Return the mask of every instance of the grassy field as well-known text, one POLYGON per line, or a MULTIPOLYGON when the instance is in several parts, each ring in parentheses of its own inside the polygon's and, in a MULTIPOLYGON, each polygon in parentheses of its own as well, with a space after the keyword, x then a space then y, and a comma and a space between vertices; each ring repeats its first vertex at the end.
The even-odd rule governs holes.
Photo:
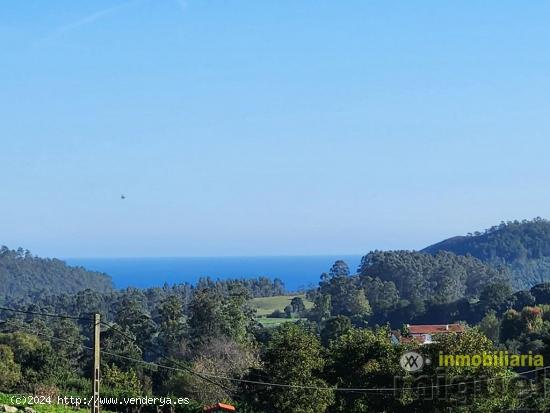
POLYGON ((274 318, 264 317, 260 317, 256 319, 258 320, 258 322, 264 327, 276 327, 284 323, 291 322, 296 322, 300 320, 307 320, 303 318, 274 318))
POLYGON ((307 310, 313 307, 313 303, 307 300, 304 295, 280 295, 282 296, 265 297, 255 298, 251 300, 251 305, 256 309, 258 317, 266 317, 274 311, 277 310, 283 311, 286 306, 290 304, 292 298, 297 297, 301 297, 307 310))

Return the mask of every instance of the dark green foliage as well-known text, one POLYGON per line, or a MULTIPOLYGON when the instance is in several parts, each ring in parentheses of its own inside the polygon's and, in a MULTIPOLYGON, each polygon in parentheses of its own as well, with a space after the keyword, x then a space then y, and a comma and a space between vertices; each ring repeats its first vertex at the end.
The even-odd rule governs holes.
POLYGON ((312 310, 310 311, 309 316, 310 319, 319 322, 325 320, 331 316, 331 311, 332 307, 331 302, 331 294, 324 294, 317 292, 313 298, 314 306, 312 310))
POLYGON ((55 352, 63 362, 64 368, 77 373, 84 351, 83 346, 83 340, 84 338, 77 324, 73 320, 65 319, 61 319, 53 326, 52 335, 59 339, 52 341, 52 347, 55 352))
POLYGON ((479 321, 488 309, 495 307, 494 300, 500 299, 498 305, 504 305, 504 299, 511 300, 511 291, 508 286, 509 272, 503 268, 494 268, 471 256, 460 256, 447 252, 441 252, 435 255, 411 251, 374 251, 363 257, 358 275, 347 275, 345 263, 339 261, 333 265, 330 275, 322 274, 318 290, 308 291, 308 297, 314 301, 314 307, 308 314, 308 318, 320 322, 333 316, 342 315, 350 318, 355 326, 378 325, 389 323, 394 327, 408 322, 445 323, 459 319, 479 321), (470 300, 476 300, 488 285, 500 285, 503 289, 501 294, 482 301, 485 307, 478 305, 472 306, 470 300))
POLYGON ((500 321, 496 315, 495 311, 491 311, 485 315, 485 316, 480 322, 478 326, 481 332, 488 338, 492 340, 495 344, 499 342, 500 338, 500 329, 501 325, 500 321))
POLYGON ((331 278, 348 276, 350 275, 350 271, 348 265, 342 260, 336 260, 329 272, 329 275, 331 278))
POLYGON ((215 291, 207 289, 196 291, 193 297, 190 307, 190 313, 188 323, 191 335, 197 344, 204 343, 213 338, 224 336, 230 337, 237 342, 243 342, 247 340, 255 324, 254 315, 254 311, 247 305, 248 297, 245 289, 236 288, 226 297, 220 295, 215 291))
POLYGON ((196 286, 198 290, 208 289, 216 291, 220 294, 225 295, 236 288, 242 288, 246 289, 251 297, 268 297, 280 295, 285 295, 285 289, 283 281, 277 278, 272 280, 266 277, 235 279, 213 280, 209 277, 200 278, 196 286))
POLYGON ((442 250, 451 251, 461 255, 470 254, 482 260, 499 260, 503 263, 509 263, 517 260, 538 259, 550 256, 550 221, 539 218, 529 221, 516 221, 504 223, 487 229, 481 234, 476 234, 463 237, 455 237, 427 247, 424 251, 432 253, 442 250))
POLYGON ((191 316, 188 321, 191 334, 196 340, 203 341, 221 334, 226 330, 225 318, 222 313, 221 296, 208 289, 203 289, 195 292, 190 307, 191 316))
POLYGON ((517 289, 528 288, 535 284, 550 280, 550 221, 539 218, 529 221, 517 221, 502 223, 481 233, 470 234, 466 236, 454 237, 430 246, 422 251, 434 254, 440 251, 449 251, 461 255, 471 255, 494 265, 507 265, 513 273, 512 283, 517 289))
MULTIPOLYGON (((329 364, 325 372, 326 380, 333 385, 349 388, 390 388, 394 386, 394 377, 403 373, 398 364, 400 349, 390 343, 388 330, 382 329, 375 331, 363 329, 350 329, 331 343, 329 351, 329 364)), ((381 392, 374 397, 369 393, 351 392, 343 393, 337 392, 335 406, 330 411, 338 412, 355 413, 370 411, 393 411, 401 405, 400 400, 395 398, 393 394, 381 392)))
MULTIPOLYGON (((102 368, 102 376, 101 387, 102 397, 104 397, 108 400, 111 398, 118 398, 120 399, 132 397, 136 397, 136 395, 147 395, 148 392, 144 390, 136 370, 132 369, 126 370, 121 369, 115 365, 107 365, 102 368)), ((107 402, 103 406, 105 410, 113 411, 120 407, 115 404, 107 402)))
POLYGON ((535 354, 543 354, 547 366, 547 361, 550 356, 550 319, 548 315, 550 312, 550 308, 546 304, 541 306, 525 307, 520 311, 508 310, 502 316, 500 332, 500 342, 511 352, 525 354, 531 352, 535 354))
MULTIPOLYGON (((434 255, 408 251, 374 252, 364 257, 358 274, 351 274, 345 262, 337 261, 328 273, 323 274, 318 289, 307 292, 315 304, 313 309, 306 310, 302 298, 294 297, 281 316, 290 318, 277 328, 261 328, 248 304, 251 296, 282 292, 282 284, 261 278, 253 282, 201 280, 199 289, 186 284, 156 288, 98 292, 88 289, 72 294, 49 295, 42 293, 16 300, 13 305, 21 309, 85 316, 98 311, 107 323, 101 333, 104 395, 188 395, 204 403, 225 400, 239 405, 238 411, 253 413, 312 413, 382 411, 386 412, 441 411, 451 408, 461 412, 493 412, 511 406, 520 406, 513 393, 499 394, 482 393, 478 400, 468 399, 468 405, 456 405, 458 393, 451 389, 451 398, 411 399, 410 395, 391 392, 335 392, 333 387, 368 388, 392 388, 404 373, 399 364, 399 356, 406 349, 391 343, 389 328, 375 326, 391 324, 396 328, 407 322, 444 324, 460 320, 477 325, 497 345, 510 350, 541 352, 550 357, 550 305, 550 284, 539 284, 529 290, 513 292, 507 282, 508 270, 490 266, 474 257, 441 252, 434 255), (243 379, 291 385, 287 387, 235 383, 233 379, 243 379), (310 322, 296 321, 296 315, 309 318, 310 322), (192 372, 214 378, 216 384, 192 372), (154 362, 156 366, 144 365, 139 361, 154 362), (158 364, 172 366, 163 370, 158 364)), ((85 322, 3 312, 1 317, 9 321, 0 327, 0 367, 6 377, 0 378, 0 389, 31 392, 43 384, 65 393, 88 394, 90 387, 86 377, 90 370, 90 353, 82 346, 90 344, 90 324, 85 322), (42 337, 39 333, 54 336, 64 341, 42 337), (38 334, 25 333, 30 328, 38 334)), ((462 337, 448 337, 435 347, 423 347, 435 361, 438 351, 460 353, 492 349, 493 344, 476 330, 470 330, 462 337)), ((466 372, 473 379, 498 376, 507 373, 501 370, 472 369, 466 372)), ((422 374, 435 377, 435 370, 428 366, 422 374)), ((453 377, 465 372, 450 371, 453 377)))
POLYGON ((287 317, 287 313, 286 315, 285 312, 278 309, 276 309, 271 313, 269 314, 269 318, 285 318, 287 317))
MULTIPOLYGON (((66 363, 62 359, 60 355, 54 351, 50 343, 31 334, 20 332, 4 333, 0 334, 0 345, 6 346, 10 348, 14 356, 13 361, 20 366, 21 372, 20 388, 26 391, 32 391, 35 385, 42 383, 48 384, 64 380, 71 373, 67 369, 66 363)), ((10 356, 8 351, 5 355, 7 364, 10 364, 10 356)))
MULTIPOLYGON (((359 273, 367 285, 377 278, 384 282, 393 282, 399 293, 400 298, 411 301, 420 300, 429 300, 436 303, 448 303, 466 296, 477 296, 486 284, 507 278, 508 274, 497 270, 484 264, 478 259, 468 256, 458 256, 452 253, 442 252, 432 255, 424 253, 407 251, 374 251, 363 257, 359 273)), ((395 305, 395 294, 393 288, 388 287, 388 293, 383 296, 383 300, 395 305)))
MULTIPOLYGON (((532 306, 536 304, 537 300, 533 294, 529 291, 524 290, 518 291, 514 293, 511 300, 513 309, 520 310, 527 306, 532 306)), ((544 303, 543 301, 539 301, 540 304, 544 303)))
POLYGON ((507 283, 501 282, 496 282, 487 285, 480 294, 480 303, 479 307, 483 313, 485 313, 490 310, 502 311, 507 308, 511 307, 513 303, 512 298, 512 289, 507 283))
POLYGON ((292 312, 295 313, 302 313, 306 309, 302 298, 300 297, 293 297, 291 301, 292 312))
POLYGON ((541 283, 543 284, 538 284, 532 287, 530 291, 530 293, 534 296, 536 303, 541 304, 550 304, 550 283, 541 283))
POLYGON ((541 257, 543 258, 536 259, 520 260, 512 262, 507 265, 510 269, 512 273, 513 286, 518 289, 527 288, 536 284, 550 281, 550 257, 541 257))
POLYGON ((309 298, 313 298, 314 307, 309 314, 309 318, 317 321, 321 321, 331 316, 343 315, 347 317, 355 317, 360 323, 371 314, 371 308, 360 280, 357 276, 350 276, 348 266, 342 261, 336 261, 332 267, 329 276, 325 273, 321 275, 321 279, 318 290, 309 294, 309 298))
POLYGON ((154 328, 154 323, 149 314, 147 307, 146 298, 142 291, 133 289, 129 289, 127 294, 121 296, 119 300, 114 305, 115 314, 113 319, 118 325, 132 333, 140 343, 149 344, 154 328))
POLYGON ((523 325, 520 313, 514 310, 508 310, 503 316, 501 323, 500 334, 500 338, 503 342, 520 336, 523 330, 523 325))
MULTIPOLYGON (((452 386, 435 389, 433 398, 422 398, 412 403, 407 411, 424 411, 434 412, 455 411, 456 405, 461 406, 460 412, 504 412, 517 402, 517 389, 512 386, 506 387, 506 391, 496 391, 492 385, 500 378, 506 377, 509 373, 508 368, 501 366, 486 366, 482 364, 478 366, 473 365, 467 366, 447 366, 444 371, 446 383, 466 382, 461 386, 452 386), (486 384, 477 384, 473 382, 476 377, 487 380, 486 384)), ((440 335, 435 344, 423 347, 423 352, 432 360, 437 360, 439 354, 474 354, 493 353, 496 349, 493 343, 476 328, 467 328, 463 334, 446 334, 440 335)), ((438 369, 438 363, 433 363, 424 367, 423 374, 428 375, 441 374, 441 369, 438 369)))
POLYGON ((292 313, 293 311, 292 306, 288 305, 284 308, 284 312, 287 318, 291 318, 292 317, 292 313))
POLYGON ((181 346, 185 336, 186 324, 181 301, 175 295, 171 295, 162 302, 159 311, 159 315, 156 321, 158 326, 158 331, 157 340, 161 353, 171 357, 178 355, 181 350, 181 346))
POLYGON ((321 325, 321 331, 320 336, 322 345, 326 347, 330 344, 331 341, 336 339, 347 332, 352 328, 352 324, 350 318, 342 315, 337 315, 339 316, 332 317, 324 321, 321 325))
POLYGON ((20 298, 29 299, 37 296, 51 294, 74 293, 87 289, 92 289, 99 292, 107 292, 112 290, 113 286, 111 278, 105 274, 88 271, 81 267, 69 267, 63 261, 56 259, 47 259, 35 257, 27 250, 20 249, 16 250, 11 250, 4 246, 0 250, 0 302, 13 302, 20 298))
MULTIPOLYGON (((264 366, 261 371, 254 371, 250 378, 260 375, 267 381, 275 383, 282 383, 297 386, 310 386, 323 388, 327 387, 327 383, 321 379, 321 374, 325 364, 320 343, 318 339, 312 332, 300 325, 289 323, 285 323, 275 331, 262 358, 264 366)), ((259 412, 272 413, 314 413, 325 412, 327 408, 332 402, 334 396, 332 390, 276 387, 259 388, 245 389, 244 393, 250 402, 259 412)))
POLYGON ((19 364, 15 362, 14 355, 13 351, 10 346, 2 344, 0 346, 0 391, 8 392, 12 390, 19 383, 21 379, 21 368, 19 364))
POLYGON ((398 306, 400 298, 399 293, 393 281, 383 281, 379 278, 374 278, 367 276, 361 277, 361 284, 366 292, 368 300, 372 307, 372 308, 375 313, 387 313, 398 306))

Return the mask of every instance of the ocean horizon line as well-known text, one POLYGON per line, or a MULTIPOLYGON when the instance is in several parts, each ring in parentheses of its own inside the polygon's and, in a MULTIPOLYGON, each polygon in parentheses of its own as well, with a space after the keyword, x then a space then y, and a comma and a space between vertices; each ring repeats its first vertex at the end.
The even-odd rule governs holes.
MULTIPOLYGON (((346 257, 356 257, 365 255, 368 253, 348 253, 342 254, 324 253, 322 254, 280 254, 268 255, 270 254, 262 255, 183 255, 151 256, 80 256, 60 257, 56 258, 62 260, 97 259, 142 259, 146 260, 151 259, 197 259, 228 258, 291 258, 314 257, 335 257, 339 256, 346 257)), ((53 259, 57 257, 49 257, 53 259)))
POLYGON ((117 288, 134 287, 148 287, 161 285, 165 283, 176 284, 187 282, 193 284, 198 282, 200 278, 223 279, 248 279, 262 277, 282 280, 288 290, 297 290, 307 286, 317 284, 321 274, 329 271, 336 260, 343 260, 348 264, 351 273, 355 273, 360 264, 363 254, 352 255, 339 254, 335 255, 303 255, 269 256, 167 257, 130 257, 94 258, 71 258, 64 261, 70 266, 80 266, 92 271, 96 271, 109 274, 117 288))

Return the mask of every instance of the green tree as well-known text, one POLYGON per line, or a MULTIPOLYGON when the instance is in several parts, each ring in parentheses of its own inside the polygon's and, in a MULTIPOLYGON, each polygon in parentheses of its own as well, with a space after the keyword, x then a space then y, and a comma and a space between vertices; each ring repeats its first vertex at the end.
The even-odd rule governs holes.
POLYGON ((379 279, 386 282, 393 282, 399 293, 400 298, 413 302, 417 300, 425 301, 429 300, 439 304, 449 303, 465 296, 472 297, 478 296, 484 286, 507 278, 508 273, 492 267, 471 256, 461 256, 448 252, 443 251, 432 255, 420 252, 402 251, 374 251, 362 258, 360 273, 361 278, 379 279))
POLYGON ((110 277, 101 273, 88 271, 81 267, 72 267, 58 259, 47 259, 34 256, 27 250, 21 248, 13 251, 3 245, 0 249, 0 300, 16 303, 33 303, 37 296, 45 296, 64 293, 73 294, 88 289, 92 289, 105 294, 113 290, 113 285, 110 277))
MULTIPOLYGON (((194 351, 192 363, 192 370, 204 376, 230 377, 239 379, 244 377, 250 369, 259 367, 259 359, 255 345, 238 343, 233 339, 226 336, 212 339, 202 345, 194 351)), ((195 375, 186 377, 186 389, 192 398, 198 400, 211 403, 218 401, 231 400, 232 395, 237 391, 237 383, 231 380, 225 380, 221 379, 215 380, 222 385, 217 387, 195 375)))
POLYGON ((188 323, 192 340, 197 341, 205 341, 220 334, 224 331, 224 318, 222 314, 222 304, 221 306, 222 297, 211 289, 204 289, 196 291, 190 304, 190 315, 188 323))
POLYGON ((331 268, 329 272, 329 276, 332 278, 337 277, 345 277, 350 275, 350 271, 348 265, 342 260, 339 260, 335 261, 331 268))
POLYGON ((314 304, 313 308, 310 313, 310 317, 312 320, 319 321, 325 320, 331 316, 331 297, 329 294, 325 294, 319 293, 314 298, 314 304))
POLYGON ((235 286, 229 289, 228 294, 222 301, 222 313, 224 329, 224 334, 229 337, 233 338, 237 343, 248 343, 251 339, 251 334, 256 323, 255 316, 255 310, 250 307, 249 302, 250 297, 248 291, 241 286, 235 286))
POLYGON ((393 281, 382 281, 379 277, 374 278, 366 276, 361 278, 361 284, 366 293, 367 298, 375 313, 379 313, 384 314, 396 307, 399 301, 399 293, 393 281))
POLYGON ((324 347, 328 346, 331 341, 336 339, 348 331, 352 328, 352 324, 350 318, 342 315, 337 315, 339 316, 332 317, 324 321, 321 325, 321 342, 324 347))
POLYGON ((522 334, 524 326, 523 322, 522 322, 520 313, 514 310, 509 310, 504 313, 501 323, 500 334, 500 339, 504 342, 511 339, 518 338, 522 334))
POLYGON ((24 391, 29 391, 38 383, 55 383, 58 378, 62 376, 63 368, 51 347, 50 344, 31 334, 19 332, 5 334, 0 334, 0 343, 10 347, 13 353, 15 362, 21 366, 22 377, 20 382, 24 391))
POLYGON ((9 346, 5 345, 0 345, 0 391, 7 392, 12 391, 22 378, 20 365, 16 363, 14 358, 14 354, 12 350, 9 346))
POLYGON ((488 285, 484 288, 480 296, 480 300, 479 304, 482 309, 486 312, 492 309, 496 311, 500 310, 512 305, 512 290, 509 284, 505 282, 497 282, 488 285))
POLYGON ((60 340, 53 340, 51 344, 53 349, 60 360, 64 361, 68 369, 77 369, 80 361, 83 355, 84 350, 82 344, 83 337, 77 324, 73 320, 63 319, 55 324, 53 331, 53 335, 60 340))
MULTIPOLYGON (((332 277, 326 284, 321 287, 320 292, 321 296, 330 296, 330 315, 344 315, 349 317, 354 316, 367 316, 371 314, 371 307, 366 297, 364 289, 360 286, 357 278, 346 276, 332 277)), ((326 303, 319 303, 323 305, 326 303)))
POLYGON ((299 314, 306 310, 302 297, 294 297, 293 299, 292 297, 291 303, 292 311, 299 314))
MULTIPOLYGON (((394 378, 402 374, 399 364, 399 351, 397 347, 391 344, 389 331, 385 328, 375 331, 367 329, 358 329, 354 328, 332 341, 329 350, 329 363, 325 372, 326 380, 330 383, 339 387, 352 388, 392 388, 394 384, 394 378)), ((336 404, 331 408, 331 412, 359 413, 369 411, 393 411, 401 406, 401 402, 392 393, 382 392, 373 397, 369 393, 353 392, 336 392, 336 404)))
POLYGON ((115 322, 123 328, 127 328, 136 338, 139 343, 145 345, 150 343, 155 330, 155 326, 147 310, 145 295, 140 290, 129 290, 126 294, 121 297, 119 301, 115 303, 115 322))
POLYGON ((204 289, 196 292, 193 297, 190 307, 190 315, 188 323, 192 340, 196 343, 200 342, 204 342, 221 335, 232 338, 241 343, 249 341, 255 322, 254 311, 248 304, 248 296, 245 290, 239 287, 234 287, 225 297, 212 289, 204 289))
POLYGON ((291 305, 288 305, 284 307, 284 312, 287 318, 291 318, 293 310, 291 305))
POLYGON ((185 321, 182 304, 179 298, 175 295, 171 295, 163 300, 159 308, 158 325, 158 332, 157 339, 162 353, 169 357, 177 355, 180 351, 180 347, 185 336, 185 321))
MULTIPOLYGON (((128 327, 116 327, 105 330, 101 334, 101 350, 105 353, 101 358, 102 369, 115 365, 124 370, 136 369, 142 369, 141 364, 129 359, 136 359, 140 360, 146 357, 142 352, 141 348, 137 343, 136 337, 128 327), (113 356, 110 354, 115 354, 123 356, 127 358, 113 356)), ((91 358, 88 358, 88 363, 91 363, 91 358)), ((85 370, 89 370, 89 365, 85 370)))
POLYGON ((524 307, 521 312, 521 318, 524 324, 523 330, 529 333, 537 331, 541 329, 543 325, 543 320, 542 315, 543 313, 541 308, 537 307, 524 307))
POLYGON ((539 284, 538 284, 532 287, 530 291, 531 293, 535 298, 537 304, 550 304, 550 282, 539 284))
POLYGON ((132 370, 128 371, 124 371, 113 365, 108 365, 103 369, 102 376, 102 391, 106 396, 122 398, 125 397, 135 397, 142 394, 142 389, 140 381, 135 371, 132 370))
MULTIPOLYGON (((519 407, 518 395, 512 385, 507 387, 508 391, 504 392, 498 391, 501 381, 507 383, 513 375, 503 366, 478 364, 449 365, 445 367, 446 383, 454 383, 458 385, 438 388, 431 399, 421 398, 408 405, 411 410, 416 409, 420 411, 446 411, 453 408, 458 404, 464 406, 462 412, 491 412, 502 411, 519 407), (475 381, 484 384, 476 386, 475 381)), ((441 373, 438 360, 440 355, 472 355, 493 354, 496 350, 492 341, 476 328, 468 328, 463 334, 452 333, 439 335, 435 343, 423 349, 424 355, 435 362, 424 367, 423 374, 432 377, 434 383, 437 375, 441 373)))
POLYGON ((491 310, 483 318, 478 325, 479 329, 495 344, 499 342, 500 332, 500 328, 501 324, 495 312, 491 310))
POLYGON ((324 413, 333 401, 334 396, 332 390, 318 389, 327 387, 327 383, 319 377, 325 363, 322 354, 322 347, 314 334, 300 325, 292 323, 285 323, 276 330, 272 337, 262 358, 264 363, 262 374, 269 382, 288 384, 295 387, 286 388, 276 387, 260 390, 258 397, 254 402, 259 411, 283 413, 324 413), (301 388, 297 386, 309 386, 313 388, 301 388))
POLYGON ((513 294, 513 309, 520 310, 527 306, 533 306, 536 304, 536 300, 530 291, 523 290, 517 292, 513 294))

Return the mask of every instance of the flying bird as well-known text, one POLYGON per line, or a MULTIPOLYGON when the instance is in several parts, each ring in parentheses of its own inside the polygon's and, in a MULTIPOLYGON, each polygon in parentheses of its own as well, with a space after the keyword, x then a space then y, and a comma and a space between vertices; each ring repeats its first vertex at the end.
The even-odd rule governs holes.
POLYGON ((122 195, 120 196, 122 200, 126 199, 126 196, 124 194, 120 194, 122 195))

